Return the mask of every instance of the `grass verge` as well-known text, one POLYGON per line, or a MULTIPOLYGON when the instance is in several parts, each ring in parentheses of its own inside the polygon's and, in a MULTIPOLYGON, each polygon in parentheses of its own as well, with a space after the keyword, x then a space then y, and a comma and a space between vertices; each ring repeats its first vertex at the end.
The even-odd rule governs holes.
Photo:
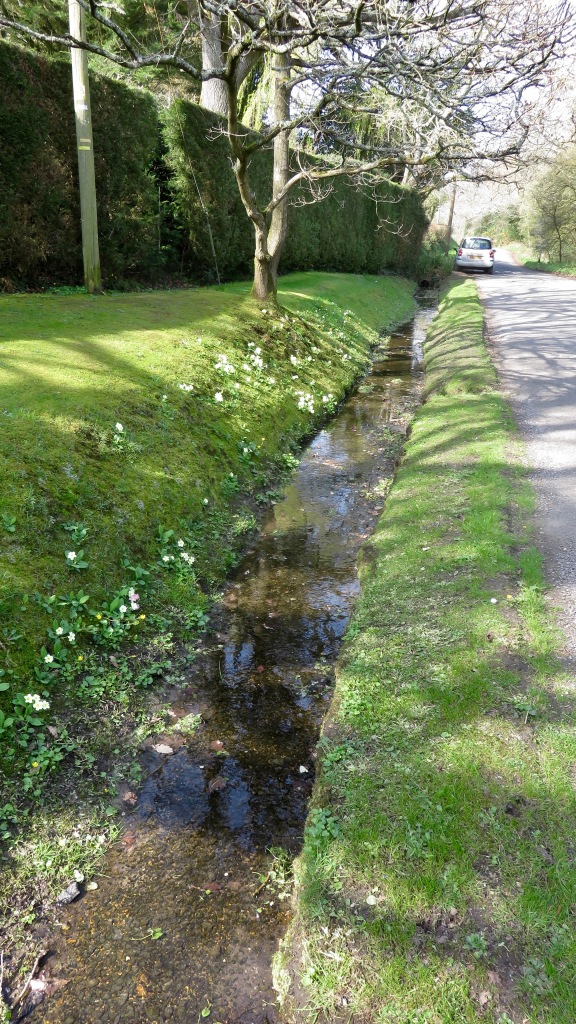
POLYGON ((0 839, 3 843, 0 901, 3 919, 11 918, 3 949, 8 952, 43 915, 49 902, 74 879, 85 881, 118 829, 114 797, 120 781, 139 782, 138 743, 168 721, 161 696, 149 699, 153 683, 179 683, 210 603, 283 474, 293 467, 295 446, 331 413, 365 365, 381 330, 411 316, 414 284, 400 279, 320 274, 294 274, 282 280, 278 308, 263 309, 247 297, 247 284, 192 290, 88 297, 80 294, 0 296, 0 461, 4 486, 0 506, 0 770, 0 839))
POLYGON ((526 268, 568 277, 576 277, 576 264, 573 262, 565 262, 551 261, 547 259, 543 260, 538 260, 533 250, 523 243, 516 242, 507 244, 506 248, 510 250, 518 263, 526 268))
POLYGON ((340 662, 335 696, 319 748, 319 776, 297 873, 296 918, 276 965, 276 982, 291 1020, 383 1024, 566 1023, 576 1020, 575 945, 576 875, 574 833, 576 749, 573 682, 555 653, 556 641, 545 602, 539 555, 531 544, 531 495, 518 460, 518 442, 509 406, 501 396, 482 338, 482 311, 472 281, 452 285, 426 342, 427 400, 417 415, 407 451, 376 532, 365 548, 361 565, 362 590, 340 662))

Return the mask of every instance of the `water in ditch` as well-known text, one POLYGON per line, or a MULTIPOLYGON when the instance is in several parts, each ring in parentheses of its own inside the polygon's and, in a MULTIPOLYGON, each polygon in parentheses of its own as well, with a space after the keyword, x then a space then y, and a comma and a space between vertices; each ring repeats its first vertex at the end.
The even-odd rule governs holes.
POLYGON ((143 754, 145 781, 127 818, 122 843, 107 857, 98 889, 63 911, 44 974, 58 979, 55 994, 32 1013, 33 1020, 61 1024, 193 1024, 202 1019, 223 1024, 265 1024, 279 1019, 271 975, 271 961, 290 914, 279 860, 270 851, 280 847, 291 858, 299 851, 314 774, 314 749, 332 691, 332 669, 358 590, 356 555, 382 509, 387 483, 393 474, 399 441, 420 399, 423 337, 435 310, 429 300, 411 323, 390 338, 375 354, 372 368, 331 423, 312 440, 282 498, 267 513, 258 538, 226 588, 184 686, 173 699, 173 721, 198 714, 202 723, 192 736, 178 732, 155 738, 174 752, 159 754, 151 744, 143 754))

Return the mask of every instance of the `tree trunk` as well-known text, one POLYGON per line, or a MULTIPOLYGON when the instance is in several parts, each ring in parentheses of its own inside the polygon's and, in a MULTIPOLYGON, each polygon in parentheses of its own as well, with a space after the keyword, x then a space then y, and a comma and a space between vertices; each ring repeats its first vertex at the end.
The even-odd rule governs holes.
MULTIPOLYGON (((220 16, 211 14, 204 16, 201 29, 202 45, 202 68, 204 72, 216 71, 221 73, 223 66, 222 43, 222 25, 220 16)), ((213 78, 202 82, 200 104, 208 110, 224 117, 228 116, 228 91, 226 83, 221 78, 213 78)))
POLYGON ((255 226, 255 242, 254 275, 252 291, 253 297, 259 301, 275 301, 276 295, 276 285, 271 272, 271 259, 268 248, 268 232, 266 227, 255 226))
MULTIPOLYGON (((274 55, 273 73, 274 79, 274 102, 273 111, 275 124, 286 123, 290 117, 291 67, 290 53, 274 55)), ((288 198, 284 197, 273 210, 271 217, 268 241, 270 256, 270 273, 275 295, 276 293, 279 264, 287 233, 288 223, 288 198)), ((290 165, 289 131, 281 131, 274 141, 273 196, 273 201, 281 193, 289 179, 290 165)))

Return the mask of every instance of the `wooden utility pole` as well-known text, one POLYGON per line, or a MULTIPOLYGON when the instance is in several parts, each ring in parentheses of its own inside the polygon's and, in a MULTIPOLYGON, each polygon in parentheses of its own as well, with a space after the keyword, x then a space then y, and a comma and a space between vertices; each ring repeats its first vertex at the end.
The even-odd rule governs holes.
POLYGON ((457 191, 457 185, 455 181, 450 203, 448 222, 446 230, 446 249, 449 250, 452 235, 455 203, 457 191))
MULTIPOLYGON (((77 147, 84 273, 85 287, 90 294, 98 294, 102 291, 98 238, 97 212, 93 145, 88 72, 87 51, 77 47, 71 47, 71 58, 77 147)), ((77 0, 68 0, 70 36, 81 41, 85 41, 84 12, 77 0)))

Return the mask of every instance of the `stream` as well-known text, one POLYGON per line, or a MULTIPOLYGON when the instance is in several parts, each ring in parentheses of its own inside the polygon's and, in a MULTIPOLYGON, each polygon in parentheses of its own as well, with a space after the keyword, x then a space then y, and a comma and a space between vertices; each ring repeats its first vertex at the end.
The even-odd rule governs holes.
POLYGON ((67 982, 31 1014, 30 1020, 52 1024, 195 1024, 203 1019, 214 1024, 272 1024, 280 1019, 272 983, 271 962, 289 920, 290 905, 283 867, 299 852, 314 775, 315 744, 332 695, 333 669, 359 588, 356 565, 359 548, 372 532, 394 471, 398 445, 421 398, 423 339, 437 307, 431 294, 413 320, 375 351, 372 367, 335 417, 309 444, 281 499, 268 510, 257 539, 227 585, 182 688, 172 697, 173 723, 198 714, 202 722, 194 733, 171 731, 150 741, 143 754, 144 781, 134 807, 126 814, 124 837, 106 859, 97 889, 62 911, 44 974, 67 982), (171 755, 153 749, 161 742, 172 749, 171 755))

